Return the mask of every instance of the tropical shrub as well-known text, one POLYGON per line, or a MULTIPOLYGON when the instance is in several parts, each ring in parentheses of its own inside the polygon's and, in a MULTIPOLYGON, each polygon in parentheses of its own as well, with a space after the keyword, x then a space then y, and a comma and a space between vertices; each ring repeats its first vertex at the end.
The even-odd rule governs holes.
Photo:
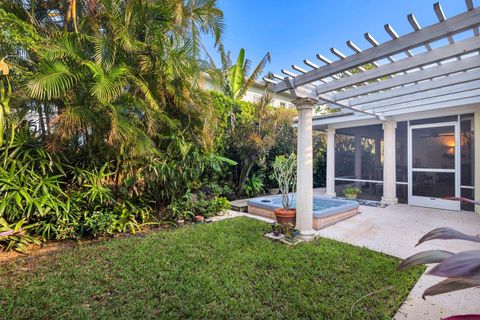
POLYGON ((230 209, 230 202, 224 197, 210 197, 200 192, 195 195, 187 193, 177 200, 175 200, 167 207, 167 211, 170 217, 174 219, 179 219, 192 220, 194 216, 199 215, 203 216, 207 218, 214 216, 223 212, 226 210, 230 209))
MULTIPOLYGON (((222 128, 224 132, 217 134, 219 149, 228 158, 234 160, 237 164, 227 177, 234 191, 239 195, 245 194, 246 189, 250 192, 252 185, 245 187, 254 175, 268 177, 270 176, 272 169, 270 164, 277 155, 289 153, 295 148, 296 140, 295 130, 292 126, 292 121, 296 114, 295 110, 277 108, 270 106, 271 96, 267 94, 255 104, 243 101, 236 101, 234 105, 232 99, 219 93, 212 92, 211 96, 214 103, 216 112, 223 122, 222 128), (229 119, 232 115, 235 119, 234 127, 229 119)), ((256 183, 259 179, 253 178, 256 183)), ((270 184, 269 180, 267 179, 267 184, 270 184)))
POLYGON ((313 134, 313 180, 314 188, 325 187, 326 185, 326 133, 318 131, 314 131, 313 134))
POLYGON ((196 2, 179 0, 127 1, 108 0, 67 2, 51 1, 46 2, 13 0, 0 2, 0 162, 0 216, 9 230, 20 224, 21 231, 0 240, 4 248, 22 247, 22 241, 33 241, 26 233, 46 239, 62 239, 89 236, 110 235, 116 232, 136 232, 144 221, 164 219, 161 209, 186 192, 199 190, 205 181, 216 181, 233 162, 217 153, 212 140, 219 124, 209 96, 199 86, 202 67, 199 62, 202 34, 212 35, 218 43, 223 29, 223 14, 218 8, 215 0, 196 2))
MULTIPOLYGON (((464 289, 480 286, 480 250, 476 250, 454 253, 443 250, 428 250, 413 255, 403 260, 399 267, 402 270, 416 265, 437 263, 436 265, 427 272, 427 274, 446 278, 446 279, 426 289, 422 294, 422 298, 464 289)), ((476 242, 480 242, 480 237, 465 234, 453 229, 444 227, 435 229, 429 232, 422 237, 417 244, 417 246, 427 241, 438 239, 446 240, 453 239, 476 242)))
POLYGON ((205 199, 199 200, 193 203, 193 207, 192 209, 195 215, 201 215, 207 218, 220 214, 226 210, 230 209, 230 202, 226 198, 222 197, 217 197, 212 199, 205 199))
POLYGON ((243 191, 246 196, 251 197, 258 195, 262 193, 264 189, 264 183, 262 177, 256 173, 249 178, 243 188, 243 191))
POLYGON ((23 253, 26 253, 30 244, 40 244, 40 240, 35 237, 28 234, 28 230, 34 228, 35 226, 34 224, 30 225, 25 225, 25 218, 13 224, 8 224, 4 218, 0 218, 0 252, 4 251, 13 250, 23 253))
POLYGON ((23 220, 28 224, 34 224, 35 228, 28 228, 46 238, 53 238, 56 232, 55 225, 65 222, 71 218, 69 214, 70 204, 69 198, 63 190, 65 172, 59 161, 43 148, 39 139, 23 129, 16 133, 12 143, 0 148, 0 160, 3 165, 0 169, 0 216, 9 224, 14 224, 23 220))

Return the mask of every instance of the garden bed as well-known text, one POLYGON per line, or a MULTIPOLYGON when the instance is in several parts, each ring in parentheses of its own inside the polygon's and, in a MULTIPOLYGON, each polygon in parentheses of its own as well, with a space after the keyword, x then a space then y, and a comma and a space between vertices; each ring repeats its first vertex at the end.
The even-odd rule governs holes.
POLYGON ((135 237, 122 238, 80 247, 52 256, 46 256, 27 261, 18 260, 0 265, 0 314, 7 319, 84 318, 96 319, 173 318, 297 318, 348 319, 353 305, 352 315, 353 319, 391 319, 423 271, 421 267, 403 273, 395 270, 400 260, 377 252, 326 239, 291 247, 270 241, 262 235, 270 229, 270 224, 246 218, 235 218, 211 224, 194 225, 135 237), (372 296, 364 297, 373 291, 380 291, 372 296))

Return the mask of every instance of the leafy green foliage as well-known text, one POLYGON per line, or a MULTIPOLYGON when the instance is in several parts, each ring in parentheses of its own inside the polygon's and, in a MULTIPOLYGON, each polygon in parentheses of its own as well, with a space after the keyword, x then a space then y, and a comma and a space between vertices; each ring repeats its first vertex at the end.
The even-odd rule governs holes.
POLYGON ((252 177, 248 178, 247 182, 246 183, 243 187, 243 191, 248 197, 252 197, 261 194, 264 188, 264 185, 262 177, 256 174, 255 173, 252 177))
POLYGON ((359 188, 354 186, 351 186, 347 187, 343 190, 343 194, 346 196, 356 196, 362 192, 363 191, 359 188))
POLYGON ((3 251, 14 250, 22 253, 26 253, 30 244, 38 244, 41 242, 36 238, 27 234, 27 230, 35 227, 35 224, 29 225, 25 225, 25 219, 20 220, 14 224, 8 224, 6 220, 0 217, 0 252, 3 251))
POLYGON ((38 243, 27 236, 27 232, 33 235, 39 235, 45 239, 57 239, 76 238, 83 235, 110 235, 116 232, 134 232, 139 229, 139 223, 147 220, 150 216, 150 208, 140 203, 136 204, 126 200, 121 202, 115 201, 112 189, 108 185, 108 180, 114 173, 108 171, 107 163, 99 169, 88 170, 77 168, 64 167, 56 156, 52 155, 42 147, 38 138, 32 137, 27 131, 17 132, 12 145, 2 147, 0 161, 5 165, 0 170, 0 217, 4 220, 5 227, 13 223, 19 225, 22 230, 22 238, 15 239, 9 236, 8 241, 15 240, 19 244, 6 246, 7 250, 18 246, 25 250, 25 243, 38 243), (20 226, 29 222, 28 228, 20 226))
POLYGON ((237 164, 231 178, 233 187, 236 193, 241 194, 245 191, 244 185, 255 175, 265 177, 272 173, 272 162, 276 155, 284 154, 285 150, 291 153, 296 141, 296 136, 291 124, 297 111, 271 107, 271 96, 267 95, 254 104, 242 101, 235 101, 236 108, 232 109, 233 100, 217 93, 211 93, 215 107, 220 118, 225 121, 222 126, 223 130, 218 136, 218 145, 228 158, 233 159, 237 164), (229 118, 231 111, 235 120, 234 129, 229 118))
POLYGON ((215 152, 212 136, 217 128, 217 117, 211 105, 211 97, 199 88, 201 66, 199 62, 202 34, 212 34, 219 42, 223 28, 223 13, 218 9, 216 0, 196 1, 171 0, 131 1, 102 0, 96 1, 13 1, 0 2, 0 162, 0 217, 10 226, 19 223, 31 226, 22 233, 49 239, 78 238, 84 236, 107 236, 117 232, 136 232, 145 221, 166 219, 161 210, 172 201, 187 192, 195 192, 207 181, 222 176, 222 170, 236 163, 215 152))
POLYGON ((175 219, 179 219, 192 220, 194 216, 199 215, 203 216, 207 218, 220 214, 226 210, 230 209, 230 203, 226 198, 216 195, 207 195, 201 192, 195 195, 187 193, 178 199, 173 201, 167 208, 168 215, 175 219))

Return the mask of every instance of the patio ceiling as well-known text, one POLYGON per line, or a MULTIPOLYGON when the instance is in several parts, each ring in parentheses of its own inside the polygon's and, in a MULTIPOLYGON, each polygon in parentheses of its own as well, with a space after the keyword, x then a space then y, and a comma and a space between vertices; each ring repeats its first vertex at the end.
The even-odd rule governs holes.
POLYGON ((271 84, 274 92, 289 91, 293 96, 317 99, 331 105, 352 111, 355 118, 376 119, 384 120, 408 113, 431 110, 469 104, 480 103, 480 38, 479 34, 480 18, 480 8, 474 7, 473 0, 465 0, 465 12, 450 18, 446 19, 440 3, 434 3, 434 10, 439 22, 422 29, 413 14, 406 16, 413 32, 399 36, 390 24, 385 25, 385 31, 392 40, 380 44, 370 33, 363 34, 371 46, 363 51, 350 40, 345 43, 354 53, 348 56, 335 48, 330 49, 331 53, 340 59, 332 61, 317 53, 317 60, 324 64, 320 66, 310 60, 304 59, 305 68, 292 64, 293 71, 282 69, 283 76, 275 74, 263 79, 271 84))

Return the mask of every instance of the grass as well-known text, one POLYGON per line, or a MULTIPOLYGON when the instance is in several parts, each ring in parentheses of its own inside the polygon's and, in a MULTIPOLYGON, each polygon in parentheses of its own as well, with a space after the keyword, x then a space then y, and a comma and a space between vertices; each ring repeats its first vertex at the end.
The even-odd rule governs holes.
POLYGON ((212 224, 196 225, 173 230, 103 242, 74 249, 61 254, 37 258, 31 262, 15 261, 0 266, 0 319, 152 319, 179 318, 212 319, 268 319, 277 318, 292 319, 301 318, 324 319, 391 319, 423 271, 421 267, 404 272, 396 271, 399 259, 366 249, 326 239, 291 247, 268 240, 262 234, 269 229, 269 224, 246 218, 237 218, 212 224), (361 299, 365 295, 378 290, 379 292, 361 299), (352 318, 349 312, 354 304, 352 318))

